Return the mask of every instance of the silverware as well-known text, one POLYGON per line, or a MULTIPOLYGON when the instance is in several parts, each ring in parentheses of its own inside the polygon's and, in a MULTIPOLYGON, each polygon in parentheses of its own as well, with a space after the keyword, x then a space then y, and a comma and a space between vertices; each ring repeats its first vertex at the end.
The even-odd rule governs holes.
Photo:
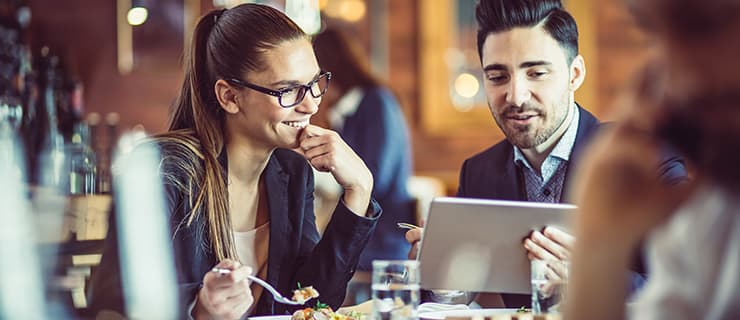
POLYGON ((398 224, 397 222, 397 226, 402 229, 407 229, 411 230, 421 228, 421 227, 411 224, 402 222, 399 222, 398 224))
MULTIPOLYGON (((255 276, 249 275, 248 274, 247 278, 260 285, 266 289, 267 291, 271 293, 275 301, 281 303, 291 305, 302 305, 305 303, 300 303, 284 297, 273 287, 265 281, 255 276)), ((224 268, 215 267, 210 271, 222 275, 228 274, 232 272, 232 270, 224 268)))

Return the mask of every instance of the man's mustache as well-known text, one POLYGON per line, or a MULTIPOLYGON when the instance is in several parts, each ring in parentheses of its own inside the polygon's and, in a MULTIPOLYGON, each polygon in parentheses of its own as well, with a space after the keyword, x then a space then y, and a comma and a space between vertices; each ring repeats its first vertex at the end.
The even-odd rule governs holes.
POLYGON ((501 114, 506 117, 524 113, 534 113, 538 115, 544 114, 544 111, 540 108, 533 106, 530 104, 524 104, 519 106, 515 105, 507 105, 501 114))

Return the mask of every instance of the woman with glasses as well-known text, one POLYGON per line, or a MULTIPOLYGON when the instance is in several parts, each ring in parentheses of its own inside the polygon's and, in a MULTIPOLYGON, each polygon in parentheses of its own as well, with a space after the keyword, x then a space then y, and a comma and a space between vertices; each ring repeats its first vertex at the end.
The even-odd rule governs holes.
MULTIPOLYGON (((250 273, 267 281, 286 297, 299 286, 313 286, 320 294, 320 301, 336 308, 340 305, 361 253, 372 233, 380 213, 380 207, 370 198, 374 179, 365 164, 335 132, 309 123, 329 85, 331 73, 319 69, 309 37, 284 14, 268 6, 245 4, 226 10, 212 11, 200 19, 195 30, 183 86, 168 132, 154 138, 162 153, 161 165, 168 202, 183 317, 210 319, 234 319, 249 315, 284 314, 290 311, 288 306, 275 303, 271 295, 245 279, 250 273), (323 236, 318 235, 313 209, 313 174, 311 168, 331 173, 343 190, 343 195, 323 236)), ((115 228, 111 227, 102 261, 91 292, 93 309, 123 310, 117 267, 115 228)))

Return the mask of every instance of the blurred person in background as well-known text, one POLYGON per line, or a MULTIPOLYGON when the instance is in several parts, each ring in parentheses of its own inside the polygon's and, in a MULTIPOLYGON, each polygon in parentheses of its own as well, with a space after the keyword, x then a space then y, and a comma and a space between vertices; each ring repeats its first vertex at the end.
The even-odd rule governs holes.
MULTIPOLYGON (((215 10, 200 18, 194 33, 183 85, 168 132, 152 138, 162 152, 161 171, 164 181, 180 297, 181 316, 199 319, 235 319, 250 315, 284 314, 290 311, 286 305, 275 303, 271 295, 245 278, 251 273, 265 280, 287 297, 299 286, 314 286, 320 293, 320 301, 336 309, 341 304, 363 248, 369 241, 380 214, 380 207, 371 197, 373 179, 370 170, 336 132, 309 124, 327 90, 331 74, 320 70, 309 37, 286 15, 268 6, 244 4, 227 10, 215 10), (317 232, 313 208, 313 175, 311 167, 329 172, 344 191, 322 238, 317 232), (231 270, 227 275, 212 271, 214 267, 231 270)), ((116 230, 114 223, 107 237, 102 261, 94 277, 90 294, 92 310, 107 309, 124 312, 116 230)))
MULTIPOLYGON (((484 87, 492 117, 507 139, 464 161, 461 171, 457 197, 556 203, 568 201, 568 186, 572 176, 572 168, 579 167, 582 150, 602 128, 602 122, 575 101, 574 95, 585 79, 586 69, 584 58, 579 54, 577 23, 558 0, 481 0, 475 9, 478 26, 477 43, 484 79, 484 87)), ((547 259, 568 260, 575 238, 568 232, 549 226, 541 230, 535 230, 524 240, 523 245, 530 259, 547 259)), ((649 163, 666 184, 672 185, 687 179, 683 162, 679 157, 668 155, 649 163)), ((485 306, 503 305, 515 308, 532 304, 530 295, 503 294, 503 302, 494 295, 481 296, 478 301, 485 306)), ((631 290, 637 290, 644 280, 644 271, 637 261, 630 275, 631 290)), ((421 239, 422 229, 407 231, 408 241, 415 244, 421 239)), ((416 255, 416 244, 410 252, 410 258, 416 255)))
POLYGON ((410 246, 405 240, 404 231, 397 227, 397 222, 417 223, 415 203, 407 190, 407 184, 412 171, 412 161, 409 131, 400 106, 394 94, 378 79, 370 71, 367 58, 363 53, 358 42, 336 28, 328 28, 314 37, 314 48, 319 64, 323 69, 332 71, 332 89, 325 95, 324 104, 314 118, 317 122, 335 130, 365 162, 374 177, 373 196, 383 208, 383 216, 379 220, 375 233, 361 255, 356 278, 350 285, 346 303, 354 304, 366 301, 370 298, 370 273, 372 269, 372 260, 394 260, 405 259, 410 246))
POLYGON ((628 2, 637 20, 652 37, 653 54, 635 87, 620 103, 621 119, 586 155, 576 190, 576 199, 580 212, 576 229, 578 241, 574 252, 566 318, 574 319, 740 319, 740 72, 740 42, 734 41, 740 34, 740 0, 703 1, 693 0, 642 0, 628 2), (657 144, 665 141, 673 145, 696 167, 696 179, 680 189, 667 188, 656 180, 649 164, 659 157, 657 144), (632 252, 645 236, 651 276, 635 300, 625 307, 625 291, 618 277, 609 276, 625 271, 632 252))

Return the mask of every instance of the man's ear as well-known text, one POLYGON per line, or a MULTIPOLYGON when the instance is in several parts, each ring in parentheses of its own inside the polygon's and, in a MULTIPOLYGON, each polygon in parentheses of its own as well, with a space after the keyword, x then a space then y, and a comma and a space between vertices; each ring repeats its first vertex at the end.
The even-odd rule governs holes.
POLYGON ((573 60, 570 66, 570 76, 569 89, 574 92, 581 86, 585 79, 586 73, 586 69, 585 62, 582 56, 578 54, 573 60))
POLYGON ((214 88, 215 94, 220 107, 225 111, 230 114, 235 114, 239 112, 239 106, 237 102, 238 96, 238 90, 232 86, 228 84, 224 79, 220 79, 215 82, 214 88))

